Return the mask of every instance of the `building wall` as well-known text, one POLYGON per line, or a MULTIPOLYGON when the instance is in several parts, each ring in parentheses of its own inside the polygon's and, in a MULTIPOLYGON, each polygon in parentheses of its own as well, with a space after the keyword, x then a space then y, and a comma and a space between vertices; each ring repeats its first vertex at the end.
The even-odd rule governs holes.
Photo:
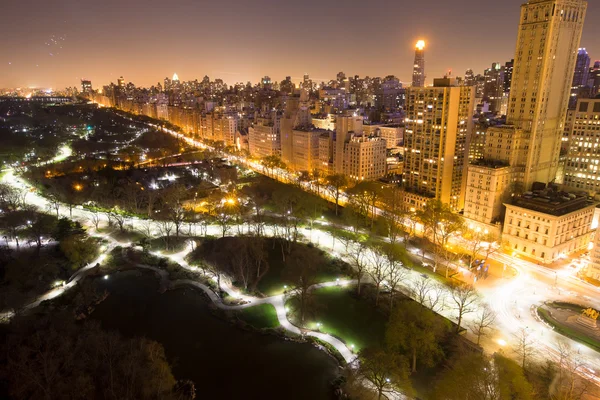
POLYGON ((289 165, 293 170, 302 171, 311 171, 319 166, 319 137, 325 132, 318 130, 309 130, 305 131, 301 130, 292 130, 292 152, 293 156, 292 161, 289 165))
POLYGON ((503 206, 502 199, 514 178, 510 167, 506 166, 495 168, 493 166, 477 165, 470 165, 468 168, 468 175, 465 194, 465 205, 464 216, 472 220, 488 224, 493 224, 500 221, 503 210, 503 206))
POLYGON ((345 161, 346 168, 344 172, 350 179, 357 181, 367 181, 376 180, 385 176, 386 172, 386 141, 380 137, 353 137, 346 145, 344 150, 346 162, 345 161))
POLYGON ((590 196, 597 196, 600 192, 600 99, 593 100, 579 100, 576 108, 573 112, 571 127, 567 141, 568 153, 566 158, 564 182, 565 186, 574 190, 586 190, 590 196))
POLYGON ((591 205, 574 212, 561 216, 554 216, 520 207, 507 204, 506 218, 503 230, 503 241, 514 253, 538 260, 544 263, 550 263, 579 250, 586 248, 590 242, 591 226, 594 214, 595 205, 591 205))
POLYGON ((558 168, 561 139, 574 71, 577 51, 579 46, 587 5, 584 0, 541 0, 522 5, 507 119, 507 124, 511 124, 525 132, 524 158, 518 163, 525 166, 524 184, 528 189, 534 181, 546 183, 554 180, 558 168))
POLYGON ((450 205, 453 210, 460 211, 464 208, 464 193, 466 181, 466 168, 468 160, 468 151, 472 125, 471 113, 474 93, 473 87, 443 87, 409 88, 407 92, 407 114, 404 141, 405 172, 404 185, 407 191, 438 199, 450 205))
POLYGON ((260 159, 268 156, 275 155, 280 156, 281 146, 280 137, 275 126, 257 125, 249 128, 248 132, 249 150, 252 157, 260 159))

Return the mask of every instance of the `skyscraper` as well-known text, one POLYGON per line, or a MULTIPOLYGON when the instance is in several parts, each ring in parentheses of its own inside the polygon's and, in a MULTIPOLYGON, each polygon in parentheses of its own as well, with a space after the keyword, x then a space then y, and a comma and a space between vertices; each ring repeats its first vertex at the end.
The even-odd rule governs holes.
POLYGON ((475 77, 474 73, 472 69, 468 69, 465 73, 464 80, 464 86, 474 86, 475 84, 475 77))
POLYGON ((586 0, 532 0, 521 6, 521 15, 507 120, 507 124, 522 132, 522 142, 518 149, 520 153, 519 166, 523 167, 522 180, 528 190, 534 182, 548 183, 554 180, 558 166, 560 146, 574 71, 587 5, 586 0))
POLYGON ((591 97, 594 97, 600 93, 600 61, 595 61, 594 66, 590 68, 589 76, 588 81, 588 85, 591 89, 591 97))
POLYGON ((484 73, 485 82, 484 86, 483 101, 489 103, 489 112, 496 113, 500 112, 502 100, 504 92, 504 68, 498 63, 493 63, 491 68, 486 69, 484 73))
POLYGON ((514 58, 513 60, 506 62, 504 68, 504 92, 509 95, 511 86, 513 73, 514 65, 514 58))
POLYGON ((591 60, 585 48, 580 48, 578 51, 571 90, 571 94, 569 102, 569 109, 575 109, 579 97, 588 97, 590 93, 585 93, 588 83, 588 79, 590 71, 590 64, 591 60))
POLYGON ((125 89, 125 80, 123 76, 121 76, 121 77, 117 79, 117 85, 118 87, 123 89, 124 87, 125 89))
POLYGON ((415 56, 413 71, 412 87, 425 87, 425 43, 423 40, 419 40, 416 45, 415 56))
MULTIPOLYGON (((587 0, 531 0, 521 6, 520 20, 507 114, 506 126, 489 128, 486 137, 486 154, 482 164, 470 167, 468 181, 475 184, 498 169, 498 166, 507 167, 510 174, 509 184, 504 187, 512 193, 531 190, 534 183, 547 184, 554 181, 558 171, 560 150, 579 45, 587 7, 587 0)), ((483 207, 477 199, 504 198, 482 188, 477 195, 475 190, 468 189, 464 216, 472 215, 483 207)), ((486 214, 483 223, 501 220, 501 207, 494 203, 487 206, 495 212, 486 214)))

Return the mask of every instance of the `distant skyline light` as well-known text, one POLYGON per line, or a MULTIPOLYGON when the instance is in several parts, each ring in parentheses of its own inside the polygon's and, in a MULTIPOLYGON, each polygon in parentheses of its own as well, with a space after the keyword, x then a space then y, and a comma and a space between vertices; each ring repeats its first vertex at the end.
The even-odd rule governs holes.
MULTIPOLYGON (((525 0, 484 1, 478 0, 454 0, 450 6, 446 0, 422 0, 418 2, 400 2, 347 0, 342 8, 335 0, 306 0, 302 2, 267 0, 232 0, 228 2, 200 2, 196 0, 174 0, 167 3, 158 0, 98 1, 64 0, 22 0, 4 2, 2 6, 3 22, 0 26, 0 87, 53 87, 78 86, 82 78, 90 79, 96 89, 123 76, 138 86, 155 85, 176 72, 185 80, 201 79, 206 75, 212 79, 220 78, 230 85, 239 82, 257 82, 265 75, 278 82, 290 75, 295 83, 302 81, 305 71, 315 81, 334 79, 341 70, 348 76, 397 76, 402 82, 411 82, 415 45, 419 40, 427 41, 427 85, 450 70, 461 77, 468 68, 480 74, 494 62, 504 63, 514 57, 520 6, 525 0)), ((600 60, 600 2, 590 0, 581 45, 587 49, 592 60, 600 60)))
POLYGON ((419 50, 423 50, 425 47, 425 41, 423 40, 419 40, 416 45, 416 48, 419 50))

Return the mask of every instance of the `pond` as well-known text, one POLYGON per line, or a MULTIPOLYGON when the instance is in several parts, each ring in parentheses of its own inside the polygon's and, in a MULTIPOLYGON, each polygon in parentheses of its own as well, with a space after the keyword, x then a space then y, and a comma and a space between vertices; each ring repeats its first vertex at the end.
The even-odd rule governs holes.
POLYGON ((143 336, 162 343, 177 379, 190 379, 196 383, 197 398, 243 399, 319 399, 328 400, 332 398, 331 381, 338 376, 339 369, 335 360, 313 346, 284 340, 273 336, 244 331, 213 315, 209 308, 208 301, 202 294, 191 288, 180 288, 162 294, 158 293, 159 281, 153 275, 129 272, 113 275, 107 280, 102 280, 98 283, 112 294, 92 313, 92 318, 100 321, 104 328, 116 330, 127 336, 143 336))

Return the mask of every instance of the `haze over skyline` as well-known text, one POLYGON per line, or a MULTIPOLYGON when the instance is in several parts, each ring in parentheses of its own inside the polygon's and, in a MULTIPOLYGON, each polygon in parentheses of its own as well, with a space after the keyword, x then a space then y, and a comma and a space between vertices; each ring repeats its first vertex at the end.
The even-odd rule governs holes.
MULTIPOLYGON (((375 76, 395 75, 407 84, 411 81, 414 46, 418 39, 426 40, 426 71, 428 83, 452 69, 454 75, 462 76, 469 67, 479 74, 493 62, 503 63, 514 57, 520 0, 495 2, 476 0, 455 0, 451 8, 446 1, 433 0, 405 3, 391 3, 381 0, 366 1, 350 0, 341 5, 333 1, 278 2, 271 0, 212 2, 181 0, 165 2, 155 0, 91 1, 60 0, 54 3, 38 0, 11 1, 3 6, 3 22, 0 26, 0 33, 4 39, 0 45, 0 87, 30 86, 60 88, 79 85, 80 78, 90 79, 96 88, 117 80, 121 75, 138 86, 153 85, 176 72, 182 80, 200 79, 205 75, 222 79, 229 84, 258 80, 265 74, 278 81, 289 75, 297 83, 305 72, 314 80, 330 80, 341 70, 348 75, 375 76)), ((587 48, 592 60, 600 59, 600 8, 590 1, 581 46, 587 48)))

